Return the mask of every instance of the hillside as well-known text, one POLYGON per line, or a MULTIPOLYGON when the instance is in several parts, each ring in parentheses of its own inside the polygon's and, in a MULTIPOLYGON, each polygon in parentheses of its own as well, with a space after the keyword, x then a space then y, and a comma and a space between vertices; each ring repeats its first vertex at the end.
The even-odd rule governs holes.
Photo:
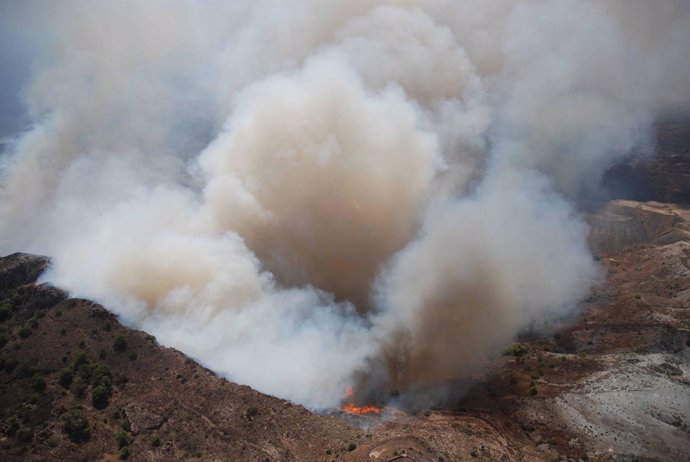
POLYGON ((0 290, 2 329, 0 387, 2 460, 116 460, 124 450, 131 460, 223 460, 388 461, 402 459, 420 461, 459 460, 688 460, 690 449, 690 270, 690 243, 687 238, 689 211, 671 204, 613 202, 593 217, 592 245, 597 248, 605 277, 582 307, 578 317, 553 326, 550 334, 526 334, 474 383, 455 385, 466 392, 460 401, 414 414, 389 408, 380 416, 350 416, 333 409, 330 415, 317 415, 299 406, 221 379, 179 352, 159 345, 151 335, 124 327, 106 309, 87 300, 73 299, 56 289, 34 282, 49 262, 44 257, 16 254, 0 259, 0 290), (82 417, 88 425, 88 437, 79 433, 82 417), (621 228, 634 231, 621 240, 621 228), (68 419, 77 428, 64 431, 68 419), (110 391, 96 390, 103 383, 110 391))

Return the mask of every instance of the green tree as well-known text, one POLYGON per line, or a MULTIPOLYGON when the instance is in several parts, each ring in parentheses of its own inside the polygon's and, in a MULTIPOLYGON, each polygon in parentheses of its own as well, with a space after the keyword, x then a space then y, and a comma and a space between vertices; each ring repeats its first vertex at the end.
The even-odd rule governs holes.
POLYGON ((98 409, 102 409, 108 406, 109 402, 110 392, 104 385, 99 385, 92 389, 92 406, 98 409))
POLYGON ((114 337, 113 344, 113 350, 118 353, 124 352, 127 348, 127 343, 125 337, 121 335, 114 337))
POLYGON ((63 430, 74 443, 82 443, 89 440, 90 436, 90 431, 88 421, 82 407, 77 406, 63 414, 61 418, 63 422, 63 430))

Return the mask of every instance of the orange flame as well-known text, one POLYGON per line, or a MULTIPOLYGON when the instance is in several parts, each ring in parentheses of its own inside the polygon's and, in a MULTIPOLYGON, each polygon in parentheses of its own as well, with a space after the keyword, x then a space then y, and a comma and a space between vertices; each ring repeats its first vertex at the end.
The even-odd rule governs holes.
POLYGON ((379 414, 383 412, 382 408, 374 406, 357 406, 352 404, 353 394, 353 390, 350 385, 346 390, 345 399, 346 403, 341 406, 340 410, 345 413, 361 415, 366 414, 379 414))

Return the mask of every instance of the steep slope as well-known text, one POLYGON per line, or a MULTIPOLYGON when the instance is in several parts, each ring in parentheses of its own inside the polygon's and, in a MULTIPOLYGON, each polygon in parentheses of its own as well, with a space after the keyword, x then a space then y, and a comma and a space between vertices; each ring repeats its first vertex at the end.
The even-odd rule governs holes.
POLYGON ((110 312, 89 301, 69 298, 57 289, 32 283, 49 262, 45 258, 18 254, 0 259, 0 291, 3 347, 0 351, 0 419, 1 425, 0 460, 112 460, 120 456, 116 434, 124 428, 127 450, 133 460, 326 460, 325 450, 335 453, 346 452, 347 445, 360 443, 362 436, 359 430, 333 417, 317 416, 298 406, 223 380, 177 351, 161 347, 149 334, 124 328, 110 312), (94 400, 99 382, 97 365, 106 365, 111 384, 107 405, 94 400), (89 435, 79 435, 79 428, 73 431, 73 442, 64 430, 67 417, 84 418, 89 435), (71 383, 66 379, 71 370, 71 383))

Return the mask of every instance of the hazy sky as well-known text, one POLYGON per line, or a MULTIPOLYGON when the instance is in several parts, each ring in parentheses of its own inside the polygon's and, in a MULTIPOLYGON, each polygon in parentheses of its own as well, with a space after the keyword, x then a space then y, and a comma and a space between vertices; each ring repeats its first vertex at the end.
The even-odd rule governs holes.
POLYGON ((22 25, 17 10, 19 1, 1 0, 0 5, 0 68, 0 137, 4 138, 15 133, 21 129, 26 120, 20 98, 22 87, 29 77, 29 58, 34 52, 34 46, 26 41, 20 32, 22 25))

